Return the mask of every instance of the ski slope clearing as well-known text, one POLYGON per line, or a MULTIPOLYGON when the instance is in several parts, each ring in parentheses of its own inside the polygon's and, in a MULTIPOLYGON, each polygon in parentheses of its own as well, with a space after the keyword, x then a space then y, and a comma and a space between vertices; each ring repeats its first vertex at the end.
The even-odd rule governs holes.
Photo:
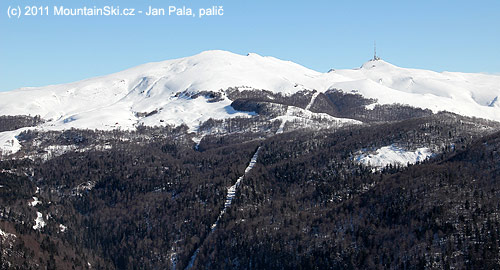
POLYGON ((260 146, 256 151, 251 159, 249 164, 245 170, 244 175, 240 176, 237 180, 233 186, 229 187, 227 193, 225 202, 224 207, 220 213, 220 214, 217 220, 212 226, 212 231, 216 228, 218 223, 220 219, 227 210, 231 205, 232 201, 234 198, 236 193, 236 189, 238 188, 246 174, 252 170, 257 162, 258 155, 260 150, 260 146))
MULTIPOLYGON (((259 152, 261 148, 260 146, 254 154, 251 159, 249 164, 245 170, 244 174, 238 178, 234 185, 228 188, 225 201, 224 206, 215 222, 211 227, 211 233, 216 229, 218 225, 220 220, 226 212, 231 205, 236 193, 237 188, 240 186, 241 182, 245 176, 249 172, 254 168, 257 161, 259 152)), ((202 245, 195 250, 192 256, 188 265, 185 269, 192 269, 197 256, 202 245)))
POLYGON ((27 130, 26 128, 22 128, 17 130, 0 132, 0 157, 15 153, 21 149, 21 145, 16 137, 18 134, 25 130, 27 130))
POLYGON ((311 99, 308 105, 306 106, 305 110, 310 110, 310 109, 314 103, 316 99, 320 93, 321 92, 315 92, 311 98, 311 99))
POLYGON ((408 151, 395 145, 391 145, 380 148, 373 153, 369 153, 363 150, 361 153, 354 157, 355 161, 361 164, 372 167, 378 170, 380 170, 390 164, 395 165, 405 166, 408 164, 415 164, 416 162, 423 161, 434 155, 429 148, 419 148, 414 151, 408 151))
POLYGON ((340 127, 350 125, 358 125, 363 123, 360 121, 347 118, 339 118, 331 116, 325 113, 314 113, 308 110, 293 106, 287 106, 286 113, 271 120, 273 121, 277 120, 281 121, 281 123, 276 134, 280 134, 284 132, 285 126, 290 123, 299 123, 298 126, 306 127, 319 128, 327 128, 340 127))

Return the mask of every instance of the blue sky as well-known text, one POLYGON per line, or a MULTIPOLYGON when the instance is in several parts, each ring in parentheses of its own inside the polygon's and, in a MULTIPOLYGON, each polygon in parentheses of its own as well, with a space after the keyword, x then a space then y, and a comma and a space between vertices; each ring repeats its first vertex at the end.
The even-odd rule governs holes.
POLYGON ((385 60, 399 66, 445 71, 500 73, 500 1, 461 1, 457 0, 427 1, 321 1, 277 0, 273 1, 247 0, 162 0, 155 1, 107 0, 1 0, 0 5, 0 92, 26 86, 40 86, 69 82, 111 73, 151 61, 159 61, 192 55, 205 50, 220 49, 242 54, 254 52, 296 62, 312 69, 325 72, 332 68, 338 69, 358 67, 373 56, 373 40, 377 41, 378 54, 385 60), (52 16, 22 17, 18 19, 8 19, 7 14, 8 6, 48 5, 52 13, 52 5, 63 5, 67 7, 98 6, 111 5, 146 10, 148 5, 162 7, 186 5, 195 9, 215 5, 224 7, 224 16, 200 19, 179 17, 58 17, 52 16))

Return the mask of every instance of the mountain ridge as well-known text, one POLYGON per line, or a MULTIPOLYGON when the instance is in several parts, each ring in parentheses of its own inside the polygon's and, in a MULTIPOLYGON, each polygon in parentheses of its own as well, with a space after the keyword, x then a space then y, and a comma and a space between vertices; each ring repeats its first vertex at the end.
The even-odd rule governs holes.
POLYGON ((72 128, 109 129, 133 129, 138 125, 188 125, 193 131, 201 123, 209 119, 223 119, 237 117, 252 117, 252 112, 240 112, 231 107, 232 100, 227 95, 230 88, 252 91, 265 90, 285 96, 293 95, 301 91, 325 91, 335 89, 348 93, 355 92, 366 98, 376 100, 377 104, 403 104, 436 112, 447 111, 463 115, 500 121, 500 107, 496 106, 500 90, 500 76, 469 73, 443 72, 401 68, 381 60, 370 60, 357 69, 335 70, 325 73, 314 71, 293 62, 251 53, 245 56, 219 50, 214 50, 187 57, 145 64, 108 75, 91 78, 72 83, 31 88, 22 88, 0 94, 0 115, 39 115, 47 122, 41 127, 51 130, 62 130, 72 128), (213 92, 220 96, 216 101, 196 94, 202 92, 213 92), (138 117, 138 115, 151 115, 155 112, 154 117, 138 117))

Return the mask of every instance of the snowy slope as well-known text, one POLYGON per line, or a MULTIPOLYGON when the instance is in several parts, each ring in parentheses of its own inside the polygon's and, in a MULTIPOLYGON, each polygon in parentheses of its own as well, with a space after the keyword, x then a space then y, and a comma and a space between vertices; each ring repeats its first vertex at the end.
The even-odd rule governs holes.
POLYGON ((16 137, 17 135, 26 130, 28 130, 28 128, 23 128, 11 131, 0 132, 0 157, 3 155, 8 155, 14 153, 15 153, 21 149, 21 146, 19 142, 16 137))
POLYGON ((195 100, 176 95, 178 92, 216 91, 236 86, 248 86, 253 88, 270 90, 290 94, 302 89, 324 88, 325 82, 318 79, 322 74, 293 63, 270 57, 264 57, 254 54, 244 56, 222 51, 207 51, 191 57, 146 64, 110 75, 85 80, 73 83, 36 88, 23 88, 8 92, 0 93, 0 115, 39 115, 43 118, 52 121, 46 128, 53 129, 65 129, 70 127, 107 129, 122 128, 130 129, 138 122, 135 112, 146 113, 159 109, 159 115, 155 115, 155 120, 147 119, 143 124, 158 125, 162 119, 162 123, 194 125, 211 117, 222 118, 249 115, 236 112, 229 107, 231 101, 227 99, 214 103, 208 102, 202 97, 195 100))
POLYGON ((429 148, 419 148, 414 151, 408 151, 399 147, 395 145, 391 145, 380 148, 374 152, 376 153, 368 153, 362 152, 355 157, 354 160, 359 163, 364 165, 373 167, 377 169, 382 169, 389 164, 405 166, 409 163, 410 164, 415 164, 416 162, 423 161, 432 156, 433 154, 429 148))
POLYGON ((432 71, 402 68, 393 65, 382 60, 366 62, 361 68, 352 70, 341 70, 330 72, 325 76, 332 76, 332 81, 339 75, 353 79, 346 81, 339 81, 332 83, 330 87, 345 90, 356 90, 367 98, 376 98, 380 104, 387 104, 400 103, 422 108, 430 109, 435 112, 444 110, 468 116, 473 116, 500 121, 500 111, 496 102, 500 94, 500 76, 494 75, 460 73, 456 72, 444 72, 440 73, 432 71))
MULTIPOLYGON (((230 87, 246 86, 250 88, 263 89, 286 94, 292 94, 300 90, 315 89, 322 92, 332 88, 341 89, 347 92, 355 90, 367 97, 377 99, 380 104, 400 103, 430 109, 434 111, 446 110, 465 115, 500 120, 500 76, 490 75, 443 72, 439 73, 431 71, 401 68, 380 60, 367 62, 361 68, 350 70, 339 70, 326 73, 317 72, 291 62, 253 54, 243 56, 224 51, 207 51, 190 57, 146 64, 113 74, 72 83, 35 88, 23 88, 8 92, 0 92, 0 115, 39 115, 46 120, 51 120, 39 128, 50 129, 66 129, 72 127, 98 129, 132 129, 136 125, 142 123, 147 125, 186 124, 193 130, 202 122, 212 117, 218 119, 240 116, 248 117, 252 114, 234 111, 230 105, 231 101, 226 97, 222 91, 230 87), (212 102, 202 96, 195 99, 181 93, 195 93, 202 90, 222 92, 222 101, 212 102), (137 113, 148 113, 158 111, 147 118, 137 117, 137 113)), ((12 138, 12 134, 6 134, 2 137, 12 138)), ((14 150, 18 145, 10 145, 14 150)))

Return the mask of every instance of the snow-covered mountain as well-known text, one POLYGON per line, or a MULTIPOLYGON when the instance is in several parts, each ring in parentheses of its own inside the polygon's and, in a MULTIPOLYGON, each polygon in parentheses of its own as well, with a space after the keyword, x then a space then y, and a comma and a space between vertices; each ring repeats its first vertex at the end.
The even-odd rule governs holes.
POLYGON ((401 68, 381 60, 367 62, 359 68, 351 70, 335 70, 325 73, 314 71, 292 62, 251 54, 244 56, 224 51, 206 51, 194 56, 178 59, 146 64, 113 74, 72 83, 33 88, 24 88, 0 93, 0 115, 39 115, 48 122, 42 126, 47 129, 66 129, 72 127, 98 129, 112 129, 116 128, 129 129, 140 123, 147 125, 186 124, 193 129, 200 123, 212 118, 220 119, 238 116, 251 116, 252 113, 235 111, 230 105, 232 101, 225 95, 225 90, 231 87, 238 87, 242 89, 261 89, 288 95, 304 90, 317 90, 321 92, 334 88, 347 92, 356 91, 366 97, 377 99, 379 104, 389 104, 398 103, 429 109, 435 112, 444 110, 469 116, 474 116, 494 120, 500 120, 500 106, 498 100, 500 93, 500 76, 491 75, 448 72, 439 73, 431 71, 401 68), (191 98, 190 95, 201 91, 213 91, 222 93, 218 100, 211 100, 205 97, 191 98), (138 117, 152 112, 156 112, 147 117, 138 117))
POLYGON ((333 76, 342 75, 350 80, 334 82, 330 87, 341 89, 345 91, 349 89, 356 89, 365 97, 377 99, 379 103, 384 104, 400 103, 422 108, 430 109, 434 112, 443 111, 448 111, 463 115, 484 118, 496 121, 500 120, 500 109, 494 108, 500 94, 500 76, 470 73, 448 72, 437 73, 433 71, 403 68, 395 66, 382 60, 366 62, 361 68, 352 70, 342 70, 331 72, 333 76))

